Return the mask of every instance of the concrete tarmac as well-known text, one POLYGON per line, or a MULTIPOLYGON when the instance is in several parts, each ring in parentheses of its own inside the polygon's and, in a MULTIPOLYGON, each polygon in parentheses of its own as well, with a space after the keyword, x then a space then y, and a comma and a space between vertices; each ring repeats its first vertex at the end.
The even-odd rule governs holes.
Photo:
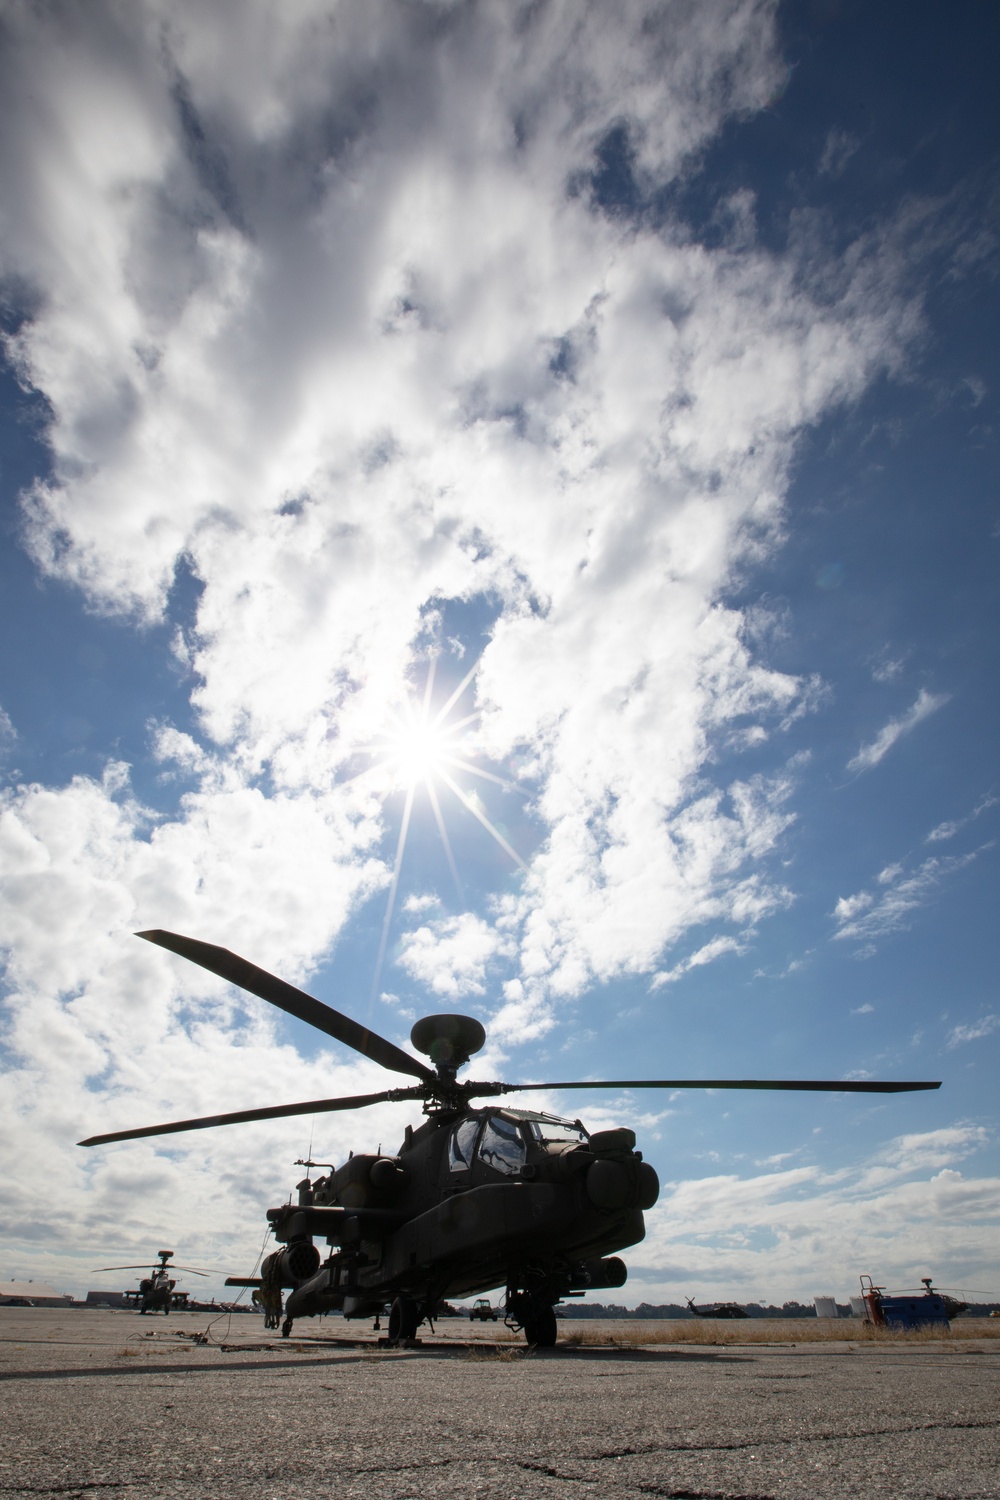
POLYGON ((205 1313, 140 1317, 133 1312, 0 1308, 0 1497, 107 1497, 118 1500, 430 1500, 551 1500, 592 1496, 600 1500, 835 1500, 1000 1498, 1000 1341, 992 1339, 730 1346, 652 1345, 636 1349, 568 1348, 526 1353, 522 1344, 497 1345, 495 1326, 446 1320, 417 1347, 390 1352, 368 1328, 332 1319, 300 1323, 288 1342, 264 1331, 255 1315, 214 1322, 205 1313), (208 1328, 210 1343, 194 1342, 208 1328))

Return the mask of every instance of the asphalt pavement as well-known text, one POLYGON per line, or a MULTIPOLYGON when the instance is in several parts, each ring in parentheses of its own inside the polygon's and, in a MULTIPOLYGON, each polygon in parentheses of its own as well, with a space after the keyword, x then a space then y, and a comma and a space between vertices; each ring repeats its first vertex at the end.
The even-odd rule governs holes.
POLYGON ((432 1500, 528 1500, 594 1496, 602 1500, 791 1500, 1000 1497, 1000 1340, 707 1346, 651 1345, 629 1349, 567 1347, 528 1353, 521 1343, 497 1344, 495 1327, 448 1320, 413 1349, 389 1350, 369 1330, 331 1318, 286 1341, 264 1332, 256 1316, 211 1322, 205 1313, 142 1318, 131 1312, 0 1308, 0 1496, 108 1497, 112 1500, 327 1500, 432 1500))

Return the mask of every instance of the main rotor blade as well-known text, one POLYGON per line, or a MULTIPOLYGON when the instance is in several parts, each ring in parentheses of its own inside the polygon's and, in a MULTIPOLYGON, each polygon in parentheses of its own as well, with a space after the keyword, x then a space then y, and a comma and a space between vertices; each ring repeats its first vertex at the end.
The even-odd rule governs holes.
POLYGON ((307 1023, 390 1070, 405 1073, 427 1082, 436 1078, 434 1071, 376 1033, 291 985, 224 948, 195 939, 162 930, 146 930, 135 935, 182 956, 307 1023))
POLYGON ((115 1142, 263 1120, 360 1108, 374 1103, 426 1098, 426 1091, 418 1087, 400 1089, 393 1089, 366 1095, 309 1101, 287 1105, 240 1111, 97 1135, 76 1143, 84 1148, 115 1142))
POLYGON ((96 1274, 104 1272, 117 1271, 128 1269, 141 1269, 156 1272, 164 1268, 171 1271, 182 1271, 207 1277, 216 1273, 203 1271, 170 1263, 163 1267, 158 1265, 145 1264, 102 1268, 96 1268, 88 1274, 96 1274))
MULTIPOLYGON (((614 1081, 577 1081, 529 1084, 482 1084, 482 1095, 522 1091, 617 1088, 622 1089, 656 1088, 661 1089, 717 1089, 849 1092, 854 1093, 897 1093, 941 1088, 940 1082, 913 1082, 787 1080, 618 1080, 614 1081)), ((463 1087, 470 1098, 480 1096, 480 1086, 473 1083, 463 1087)))
POLYGON ((148 1263, 141 1264, 101 1268, 94 1268, 90 1274, 96 1274, 104 1272, 117 1271, 128 1269, 141 1269, 155 1271, 160 1269, 159 1265, 151 1265, 148 1263))

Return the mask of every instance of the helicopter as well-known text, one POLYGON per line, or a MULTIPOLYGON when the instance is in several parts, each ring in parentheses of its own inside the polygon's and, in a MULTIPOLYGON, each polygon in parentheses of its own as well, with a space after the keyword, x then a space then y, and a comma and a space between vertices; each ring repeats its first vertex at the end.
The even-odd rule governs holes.
POLYGON ((474 1106, 471 1101, 533 1091, 595 1089, 747 1089, 891 1093, 940 1088, 940 1082, 757 1080, 635 1080, 516 1083, 459 1079, 458 1073, 485 1044, 486 1032, 477 1019, 452 1013, 422 1017, 412 1026, 411 1043, 429 1065, 373 1031, 223 947, 158 929, 136 933, 283 1010, 388 1069, 417 1079, 417 1084, 368 1094, 268 1106, 91 1136, 79 1143, 83 1147, 239 1123, 355 1109, 383 1102, 421 1101, 426 1120, 416 1129, 409 1123, 397 1152, 356 1154, 318 1179, 299 1181, 296 1199, 266 1211, 278 1248, 262 1262, 260 1277, 229 1277, 226 1284, 253 1288, 273 1327, 283 1311, 282 1334, 288 1338, 295 1319, 338 1311, 348 1318, 379 1317, 389 1303, 388 1339, 391 1344, 409 1343, 442 1299, 505 1288, 505 1323, 534 1346, 552 1347, 557 1337, 556 1305, 565 1298, 625 1284, 628 1269, 616 1253, 643 1240, 643 1213, 656 1203, 660 1182, 628 1126, 588 1132, 581 1122, 504 1104, 474 1106), (316 1237, 330 1248, 323 1258, 316 1237))
POLYGON ((869 1275, 860 1276, 862 1297, 865 1307, 865 1321, 875 1327, 912 1328, 941 1324, 947 1325, 969 1309, 965 1291, 959 1297, 934 1286, 932 1277, 921 1277, 921 1289, 912 1288, 889 1294, 884 1286, 876 1286, 869 1275))
POLYGON ((692 1316, 703 1318, 730 1319, 747 1319, 750 1315, 746 1309, 739 1304, 732 1302, 715 1303, 699 1309, 691 1298, 686 1298, 687 1306, 692 1316))
MULTIPOLYGON (((160 1264, 149 1267, 150 1274, 140 1281, 138 1293, 125 1295, 137 1295, 140 1306, 140 1315, 160 1311, 169 1316, 174 1297, 175 1280, 170 1277, 170 1272, 176 1270, 207 1277, 211 1273, 193 1268, 167 1264, 172 1260, 174 1252, 170 1250, 160 1250, 156 1252, 160 1264)), ((131 1265, 96 1269, 95 1274, 107 1272, 136 1269, 145 1270, 146 1265, 131 1265)))

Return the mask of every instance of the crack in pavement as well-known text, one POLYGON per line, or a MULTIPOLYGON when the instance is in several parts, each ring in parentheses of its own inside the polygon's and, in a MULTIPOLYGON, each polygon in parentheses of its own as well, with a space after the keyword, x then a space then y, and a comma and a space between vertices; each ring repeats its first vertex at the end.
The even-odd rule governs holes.
MULTIPOLYGON (((351 1477, 389 1473, 421 1472, 432 1469, 445 1468, 457 1463, 477 1462, 478 1460, 459 1458, 447 1458, 413 1463, 401 1463, 362 1467, 347 1471, 351 1477)), ((508 1461, 487 1458, 486 1462, 501 1462, 508 1461)), ((339 1466, 343 1471, 346 1467, 342 1462, 339 1466)))
POLYGON ((964 1430, 986 1430, 1000 1427, 1000 1419, 919 1423, 903 1426, 833 1432, 807 1433, 722 1443, 660 1444, 603 1451, 588 1456, 588 1461, 646 1456, 676 1452, 733 1452, 766 1447, 837 1441, 852 1441, 871 1437, 894 1436, 933 1431, 964 1430))
MULTIPOLYGON (((661 1485, 629 1479, 628 1483, 631 1488, 664 1500, 776 1500, 776 1497, 758 1492, 710 1491, 670 1488, 661 1485)), ((516 1461, 516 1466, 527 1471, 539 1473, 569 1483, 594 1484, 591 1477, 568 1474, 549 1465, 520 1460, 516 1461)))
MULTIPOLYGON (((857 1442, 866 1438, 924 1433, 936 1431, 991 1430, 1000 1427, 1000 1419, 918 1423, 840 1432, 829 1432, 720 1443, 677 1443, 648 1445, 574 1455, 572 1460, 581 1466, 598 1465, 623 1459, 675 1454, 727 1453, 839 1441, 857 1442)), ((459 1456, 406 1463, 388 1463, 353 1467, 341 1460, 340 1467, 345 1477, 416 1473, 459 1466, 504 1465, 556 1479, 565 1484, 594 1485, 594 1474, 572 1474, 543 1461, 516 1457, 509 1454, 481 1454, 474 1457, 459 1456)), ((132 1488, 149 1480, 148 1474, 123 1480, 82 1480, 44 1485, 0 1483, 0 1494, 43 1495, 81 1497, 92 1491, 132 1488)), ((693 1490, 628 1476, 629 1488, 660 1500, 776 1500, 775 1496, 761 1492, 693 1490)), ((196 1487, 202 1483, 203 1475, 172 1475, 172 1480, 196 1487)), ((954 1500, 953 1496, 941 1494, 933 1500, 954 1500)))
POLYGON ((685 1489, 671 1489, 645 1484, 637 1484, 633 1483, 633 1487, 647 1494, 660 1497, 660 1500, 778 1500, 775 1496, 758 1492, 714 1491, 710 1492, 685 1489))
POLYGON ((76 1496, 88 1491, 131 1487, 137 1481, 78 1481, 66 1484, 40 1485, 23 1484, 19 1485, 0 1484, 0 1492, 27 1494, 76 1496))

